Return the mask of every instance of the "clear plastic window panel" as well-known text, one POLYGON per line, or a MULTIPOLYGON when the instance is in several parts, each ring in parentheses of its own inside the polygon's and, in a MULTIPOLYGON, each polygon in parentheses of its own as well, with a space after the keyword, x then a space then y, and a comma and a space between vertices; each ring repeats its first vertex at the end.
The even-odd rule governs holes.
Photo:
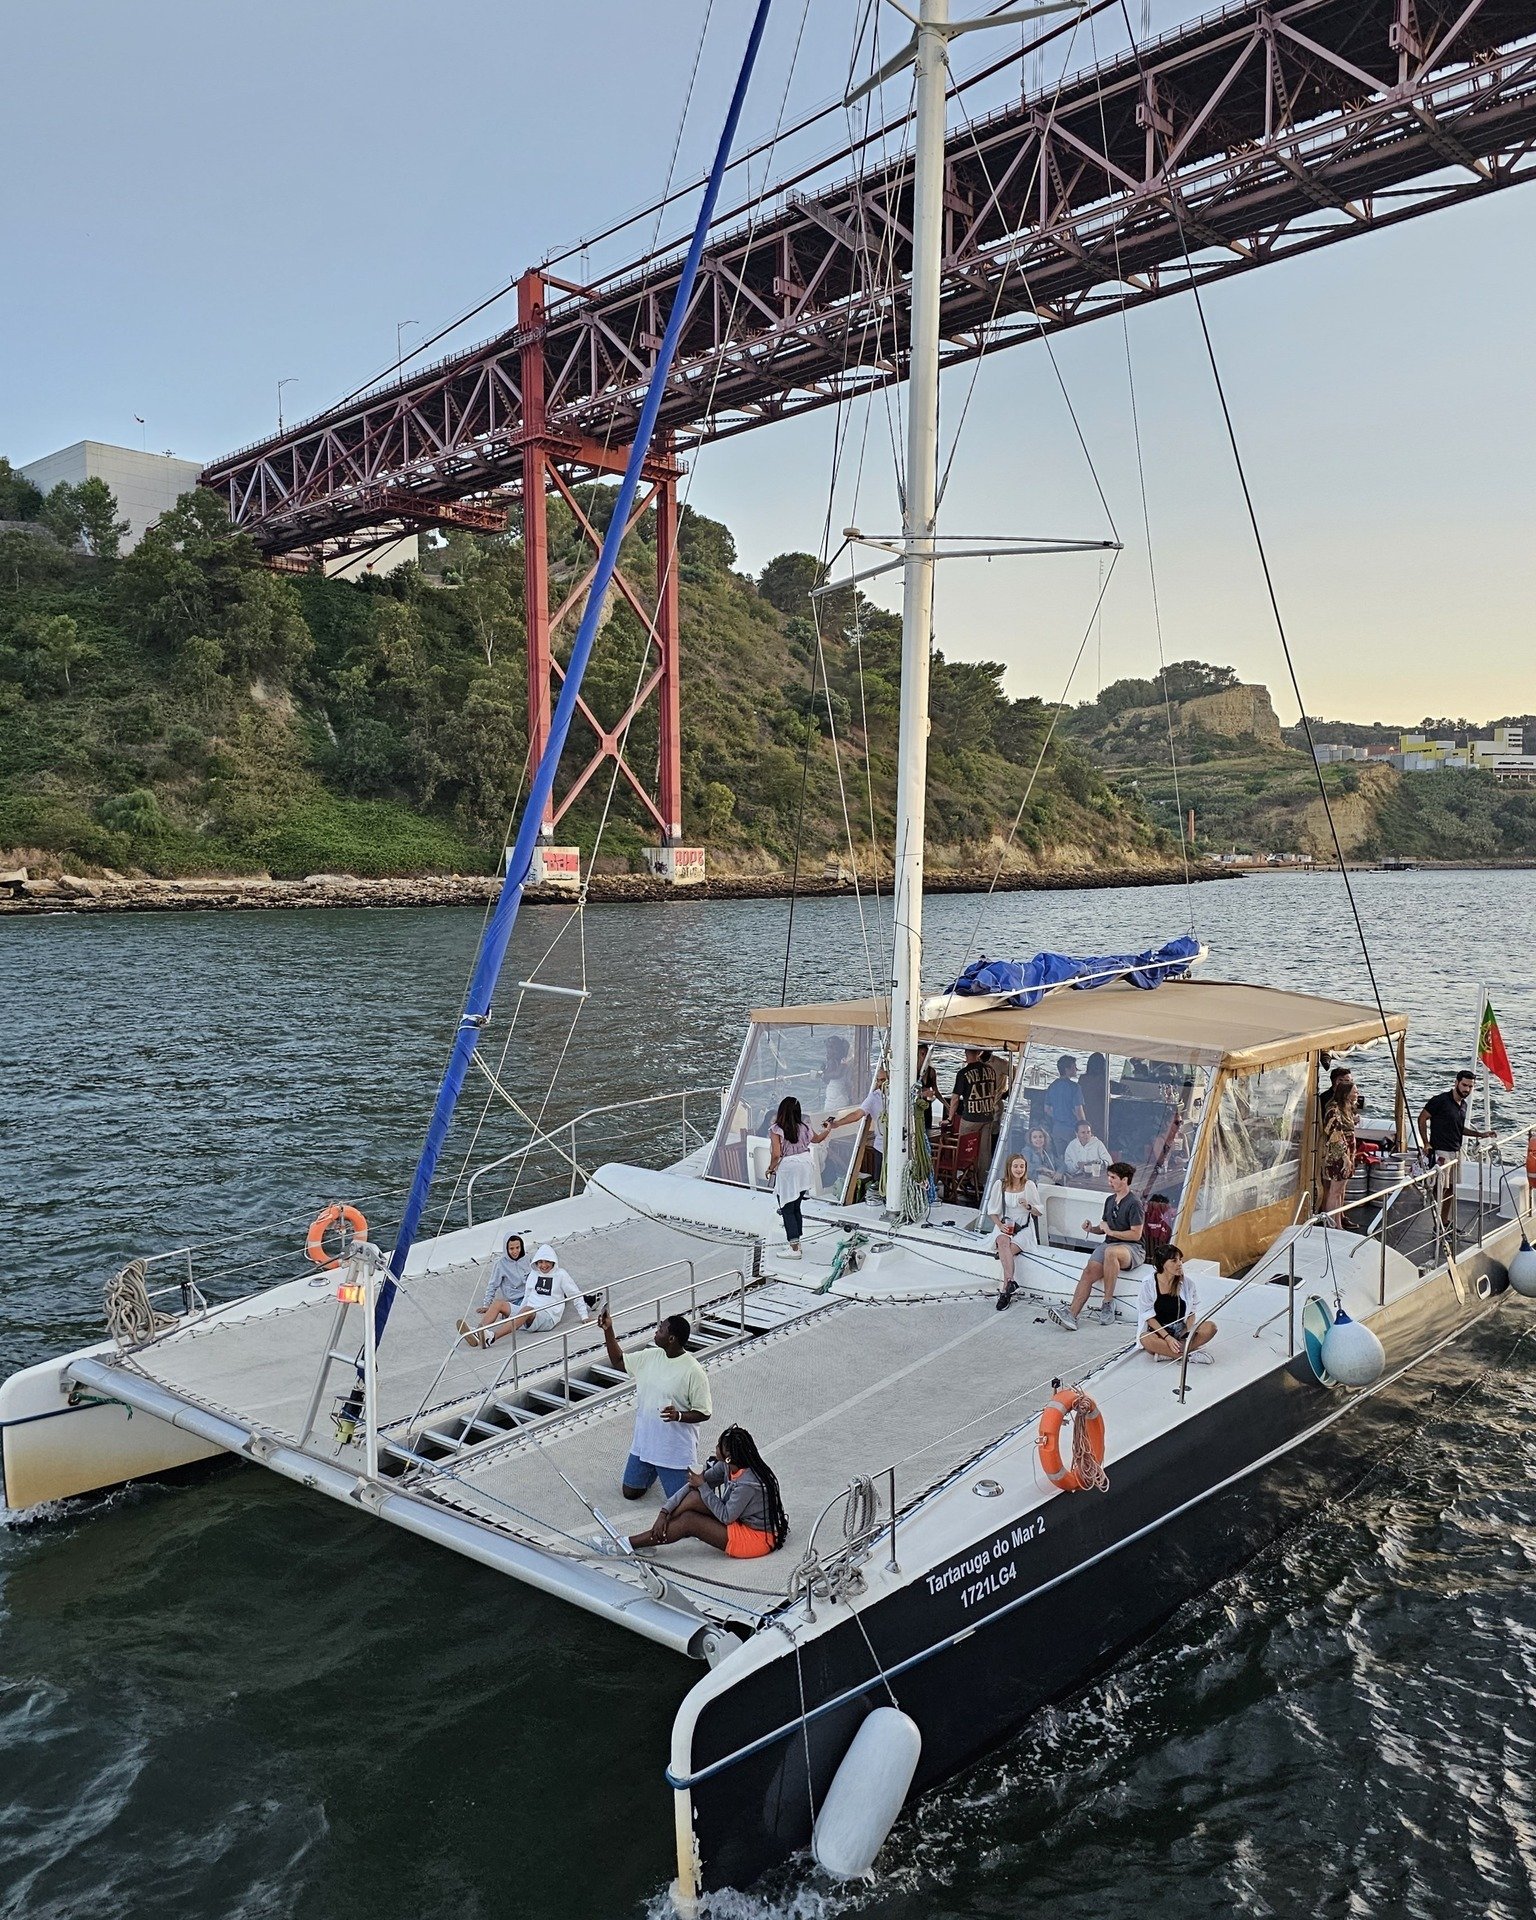
POLYGON ((1192 1224, 1197 1230, 1285 1201, 1295 1194, 1301 1179, 1305 1132, 1311 1110, 1315 1077, 1310 1059, 1274 1065, 1226 1079, 1214 1114, 1210 1150, 1192 1224))
MULTIPOLYGON (((766 1187, 770 1129, 781 1101, 791 1095, 800 1102, 804 1119, 816 1130, 835 1114, 857 1107, 870 1090, 884 1039, 880 1029, 854 1026, 755 1024, 706 1169, 709 1177, 739 1185, 766 1187)), ((864 1131, 859 1119, 835 1130, 813 1153, 818 1197, 840 1199, 864 1131)))
MULTIPOLYGON (((1181 1201, 1208 1088, 1210 1068, 1204 1063, 1181 1059, 1136 1057, 1037 1038, 1026 1047, 1015 1071, 1012 1094, 999 1135, 986 1190, 991 1195, 1011 1156, 1021 1153, 1029 1160, 1031 1177, 1042 1187, 1068 1186, 1108 1191, 1103 1175, 1084 1176, 1068 1169, 1067 1148, 1077 1138, 1079 1119, 1087 1120, 1092 1138, 1102 1142, 1110 1158, 1133 1166, 1132 1190, 1144 1203, 1161 1198, 1174 1218, 1181 1201)), ((977 1224, 986 1231, 990 1224, 985 1217, 977 1224)))

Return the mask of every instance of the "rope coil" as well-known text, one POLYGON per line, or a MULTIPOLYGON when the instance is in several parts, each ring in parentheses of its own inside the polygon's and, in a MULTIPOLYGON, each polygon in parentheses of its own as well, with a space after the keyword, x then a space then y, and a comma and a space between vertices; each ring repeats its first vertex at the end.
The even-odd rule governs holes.
POLYGON ((107 1282, 104 1291, 104 1307, 108 1333, 120 1350, 127 1351, 150 1344, 162 1333, 176 1324, 175 1317, 157 1312, 150 1299, 146 1282, 147 1262, 140 1258, 131 1261, 107 1282))

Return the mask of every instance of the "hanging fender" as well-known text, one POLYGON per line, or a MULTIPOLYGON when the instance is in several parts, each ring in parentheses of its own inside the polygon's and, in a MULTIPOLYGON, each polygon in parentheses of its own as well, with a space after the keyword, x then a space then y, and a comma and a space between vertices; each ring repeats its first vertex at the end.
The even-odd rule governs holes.
POLYGON ((1086 1484, 1075 1471, 1069 1458, 1064 1464, 1061 1447, 1061 1434, 1064 1423, 1069 1417, 1074 1419, 1095 1461, 1102 1466, 1105 1450, 1105 1429, 1103 1417, 1093 1400, 1077 1388, 1060 1388, 1042 1412, 1037 1442, 1042 1466, 1048 1479, 1063 1492, 1081 1491, 1086 1484))
POLYGON ((869 1876, 877 1854, 901 1811, 916 1771, 922 1747, 921 1731, 911 1718, 892 1705, 874 1708, 861 1724, 835 1774, 814 1821, 812 1847, 815 1860, 831 1877, 846 1881, 869 1876))
POLYGON ((358 1244, 367 1240, 368 1228, 365 1215, 355 1206, 333 1203, 321 1211, 309 1227, 305 1244, 306 1257, 323 1271, 340 1266, 341 1258, 327 1253, 324 1243, 325 1237, 338 1223, 345 1224, 358 1244))

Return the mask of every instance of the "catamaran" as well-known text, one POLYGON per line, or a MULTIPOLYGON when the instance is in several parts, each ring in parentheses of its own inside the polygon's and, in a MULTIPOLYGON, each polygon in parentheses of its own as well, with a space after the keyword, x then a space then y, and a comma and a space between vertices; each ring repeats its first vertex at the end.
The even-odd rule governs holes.
POLYGON ((106 1339, 17 1373, 0 1390, 6 1499, 22 1509, 229 1454, 537 1588, 676 1654, 680 1698, 665 1766, 675 1805, 676 1905, 682 1914, 807 1847, 829 1873, 864 1874, 903 1808, 1088 1682, 1295 1518, 1337 1492, 1393 1431, 1418 1420, 1469 1331, 1536 1283, 1525 1163, 1504 1164, 1497 1141, 1428 1173, 1409 1152, 1405 1019, 1383 1008, 1205 977, 1193 936, 1125 955, 975 964, 951 982, 923 983, 922 890, 928 667, 937 558, 939 322, 946 53, 948 0, 923 0, 907 58, 916 65, 909 418, 903 530, 903 672, 889 992, 843 1003, 761 1006, 706 1127, 681 1094, 682 1157, 588 1165, 574 1122, 535 1137, 541 1148, 569 1139, 570 1191, 548 1202, 475 1215, 475 1193, 514 1174, 505 1155, 470 1176, 464 1225, 421 1232, 458 1096, 492 1029, 497 983, 768 12, 760 1, 631 458, 498 904, 489 919, 409 1197, 387 1254, 356 1206, 326 1206, 278 1284, 230 1300, 186 1254, 130 1261, 108 1287, 106 1339), (631 1346, 680 1313, 712 1387, 714 1423, 747 1425, 778 1476, 792 1529, 778 1553, 736 1560, 694 1540, 623 1552, 620 1534, 655 1514, 650 1500, 611 1521, 634 1412, 634 1386, 591 1319, 476 1346, 462 1327, 511 1231, 558 1248, 631 1346), (1042 1125, 1063 1058, 1091 1067, 1092 1123, 1144 1202, 1159 1201, 1217 1331, 1211 1365, 1163 1364, 1138 1342, 1135 1269, 1106 1313, 1070 1330, 1055 1320, 1077 1284, 1106 1195, 1089 1177, 1043 1184, 1038 1233, 1018 1250, 1013 1310, 999 1314, 990 1188, 1042 1125), (1394 1096, 1341 1206, 1319 1210, 1319 1084, 1339 1058, 1375 1068, 1394 1096), (803 1258, 791 1258, 771 1177, 771 1121, 787 1095, 819 1122, 848 1106, 883 1068, 892 1098, 884 1135, 877 1101, 811 1149, 803 1258), (991 1160, 931 1146, 927 1069, 959 1064, 989 1054, 1000 1095, 991 1160))

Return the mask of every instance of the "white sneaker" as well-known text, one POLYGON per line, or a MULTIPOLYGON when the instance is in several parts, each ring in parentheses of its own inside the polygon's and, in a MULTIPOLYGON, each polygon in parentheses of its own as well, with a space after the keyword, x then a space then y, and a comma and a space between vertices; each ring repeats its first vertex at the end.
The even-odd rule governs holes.
POLYGON ((1047 1315, 1051 1321, 1065 1330, 1075 1332, 1079 1330, 1077 1317, 1065 1308, 1059 1308, 1053 1305, 1047 1305, 1047 1315))
POLYGON ((787 1259, 800 1260, 804 1258, 802 1249, 798 1246, 791 1245, 786 1247, 783 1257, 787 1259))
POLYGON ((1203 1348, 1191 1353, 1189 1357, 1192 1364, 1209 1365, 1213 1364, 1213 1356, 1203 1348))

